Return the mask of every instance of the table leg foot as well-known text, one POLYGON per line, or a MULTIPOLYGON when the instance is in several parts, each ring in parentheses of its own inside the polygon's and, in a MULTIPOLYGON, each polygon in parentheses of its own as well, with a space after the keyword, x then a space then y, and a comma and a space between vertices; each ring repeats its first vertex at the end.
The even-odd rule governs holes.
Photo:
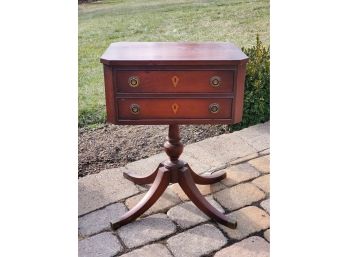
POLYGON ((168 170, 164 167, 160 167, 157 171, 156 177, 153 184, 145 195, 140 202, 133 207, 133 208, 123 215, 120 218, 117 222, 111 224, 111 228, 114 230, 136 219, 152 206, 160 197, 163 193, 169 184, 170 180, 170 175, 168 170))
POLYGON ((163 166, 161 163, 154 172, 153 172, 147 176, 142 177, 140 176, 136 176, 130 175, 127 173, 123 173, 124 178, 125 178, 135 183, 135 184, 142 185, 149 184, 153 183, 155 179, 158 172, 159 168, 163 166))
POLYGON ((185 166, 179 170, 178 175, 178 180, 179 184, 190 200, 203 212, 208 216, 213 219, 222 224, 230 228, 234 229, 237 227, 237 223, 235 220, 231 220, 226 216, 213 207, 202 195, 199 191, 192 176, 192 170, 187 166, 185 166))

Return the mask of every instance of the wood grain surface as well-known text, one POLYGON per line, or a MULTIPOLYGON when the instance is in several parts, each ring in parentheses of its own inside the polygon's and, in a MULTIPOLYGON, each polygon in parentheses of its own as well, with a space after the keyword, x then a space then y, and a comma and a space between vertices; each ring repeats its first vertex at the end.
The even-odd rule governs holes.
POLYGON ((233 83, 234 71, 208 70, 209 71, 193 70, 178 70, 172 71, 152 70, 141 71, 117 71, 117 92, 148 93, 168 93, 166 92, 179 93, 232 93, 233 87, 233 83), (131 77, 137 77, 139 80, 139 84, 136 88, 129 85, 128 80, 131 77), (219 85, 214 87, 209 83, 212 77, 218 77, 222 80, 219 85))

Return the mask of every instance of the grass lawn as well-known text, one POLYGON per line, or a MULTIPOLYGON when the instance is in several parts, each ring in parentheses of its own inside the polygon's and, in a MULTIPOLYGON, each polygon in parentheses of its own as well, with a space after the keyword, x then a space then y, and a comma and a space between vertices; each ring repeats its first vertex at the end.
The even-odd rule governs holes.
POLYGON ((145 1, 135 0, 109 0, 79 5, 79 33, 78 37, 79 47, 79 126, 94 126, 105 121, 105 103, 102 65, 98 60, 110 43, 118 41, 227 41, 235 43, 239 47, 248 47, 256 44, 256 34, 259 34, 261 40, 264 44, 269 45, 269 0, 232 0, 228 1, 180 0, 149 0, 145 1))

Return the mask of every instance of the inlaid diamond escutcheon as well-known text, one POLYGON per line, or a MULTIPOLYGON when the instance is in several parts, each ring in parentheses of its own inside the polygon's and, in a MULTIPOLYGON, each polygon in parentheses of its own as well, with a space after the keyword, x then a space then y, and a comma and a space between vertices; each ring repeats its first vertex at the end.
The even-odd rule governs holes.
POLYGON ((172 79, 173 86, 176 87, 179 81, 179 78, 177 76, 173 76, 172 79))
POLYGON ((172 105, 172 109, 175 114, 176 114, 179 108, 179 105, 175 103, 173 104, 172 105))

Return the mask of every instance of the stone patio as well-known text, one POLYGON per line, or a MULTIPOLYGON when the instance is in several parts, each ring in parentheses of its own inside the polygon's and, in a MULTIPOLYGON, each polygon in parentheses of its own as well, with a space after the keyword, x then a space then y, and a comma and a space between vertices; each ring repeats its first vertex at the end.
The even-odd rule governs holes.
POLYGON ((236 231, 213 221, 200 211, 186 196, 177 184, 171 185, 162 196, 141 218, 114 231, 110 230, 109 223, 113 222, 141 199, 148 187, 138 186, 123 178, 122 172, 141 175, 148 173, 155 169, 159 162, 166 159, 166 155, 162 153, 148 158, 131 163, 121 168, 105 170, 97 174, 87 176, 79 179, 79 257, 152 257, 157 256, 166 257, 172 256, 176 257, 211 256, 220 257, 224 256, 245 257, 269 257, 270 225, 269 219, 270 209, 270 190, 269 183, 270 177, 269 158, 269 122, 260 124, 229 134, 225 134, 185 146, 181 159, 187 161, 196 173, 201 173, 227 172, 227 178, 220 182, 213 185, 199 185, 199 189, 209 202, 226 215, 237 220, 238 224, 236 231))

